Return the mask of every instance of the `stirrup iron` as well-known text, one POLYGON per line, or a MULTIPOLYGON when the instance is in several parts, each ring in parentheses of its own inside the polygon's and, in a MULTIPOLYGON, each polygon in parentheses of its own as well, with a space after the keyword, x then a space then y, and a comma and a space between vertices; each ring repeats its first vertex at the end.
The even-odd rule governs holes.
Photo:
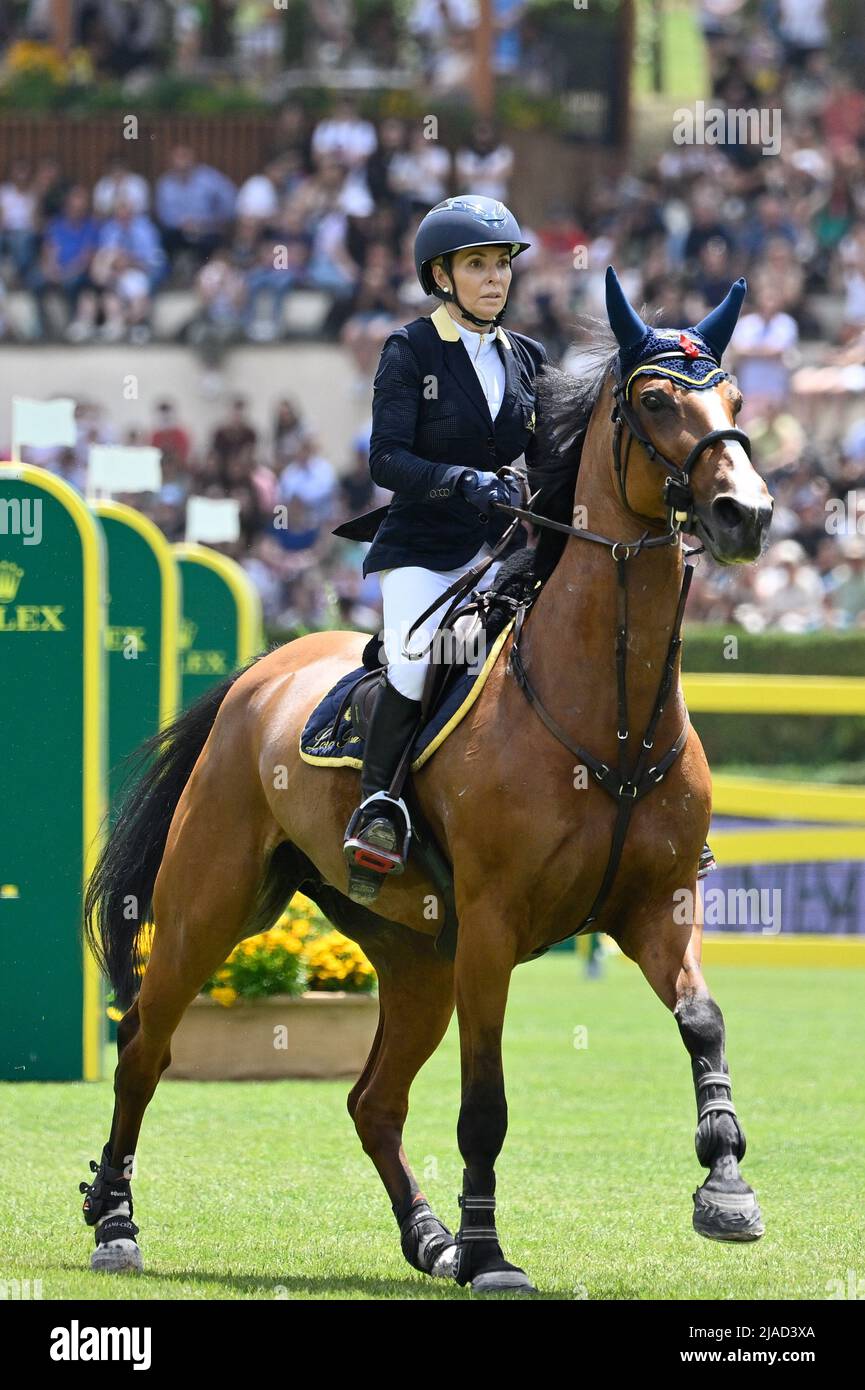
MULTIPOLYGON (((409 811, 403 799, 393 797, 383 790, 372 794, 363 800, 353 814, 347 828, 343 847, 346 860, 350 867, 356 867, 370 870, 383 876, 397 875, 403 872, 408 854, 412 831, 409 811), (401 851, 395 851, 379 846, 365 838, 366 827, 356 834, 356 827, 365 810, 376 804, 383 804, 389 808, 396 807, 402 816, 405 828, 401 851)), ((395 826, 395 833, 399 836, 399 830, 395 826)))

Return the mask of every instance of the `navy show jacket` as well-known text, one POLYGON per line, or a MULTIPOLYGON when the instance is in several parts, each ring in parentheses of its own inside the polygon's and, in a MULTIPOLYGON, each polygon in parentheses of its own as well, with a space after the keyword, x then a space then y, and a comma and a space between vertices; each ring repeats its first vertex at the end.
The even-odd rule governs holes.
POLYGON ((419 318, 390 334, 384 343, 374 382, 370 466, 373 481, 395 494, 389 504, 337 528, 335 534, 374 541, 362 566, 364 574, 409 565, 444 571, 467 563, 487 540, 494 544, 511 520, 504 513, 485 519, 456 489, 462 470, 495 471, 525 454, 527 464, 533 463, 537 373, 548 360, 542 344, 526 336, 497 327, 495 344, 506 373, 501 409, 493 420, 477 374, 444 303, 429 317, 419 318))

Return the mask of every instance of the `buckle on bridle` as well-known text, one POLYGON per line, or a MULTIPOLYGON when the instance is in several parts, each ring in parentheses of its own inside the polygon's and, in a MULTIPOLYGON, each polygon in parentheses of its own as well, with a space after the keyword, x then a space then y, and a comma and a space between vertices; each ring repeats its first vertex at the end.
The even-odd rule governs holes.
POLYGON ((688 524, 692 516, 693 498, 688 480, 684 480, 673 475, 666 475, 663 493, 663 501, 669 509, 669 524, 673 530, 677 531, 688 524))
POLYGON ((693 504, 693 498, 688 480, 669 474, 665 479, 663 497, 664 502, 676 512, 683 511, 687 514, 693 504))

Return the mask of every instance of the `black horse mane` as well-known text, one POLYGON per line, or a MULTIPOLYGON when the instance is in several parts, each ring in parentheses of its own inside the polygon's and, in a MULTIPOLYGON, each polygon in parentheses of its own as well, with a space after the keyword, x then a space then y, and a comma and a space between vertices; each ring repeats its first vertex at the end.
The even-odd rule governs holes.
MULTIPOLYGON (((526 469, 531 492, 540 491, 532 510, 555 520, 570 524, 573 514, 575 489, 587 427, 619 348, 605 320, 584 320, 584 337, 581 345, 582 371, 579 377, 550 365, 543 366, 536 379, 537 403, 536 441, 533 464, 526 469)), ((566 536, 542 527, 534 554, 534 575, 545 582, 556 566, 564 548, 566 536)))

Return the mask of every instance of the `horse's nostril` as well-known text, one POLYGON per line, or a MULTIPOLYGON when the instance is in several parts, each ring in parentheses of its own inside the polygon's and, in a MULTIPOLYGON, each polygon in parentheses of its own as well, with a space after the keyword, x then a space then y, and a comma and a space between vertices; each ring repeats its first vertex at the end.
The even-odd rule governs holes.
POLYGON ((711 507, 712 518, 721 533, 725 533, 732 538, 759 538, 769 526, 772 517, 773 505, 770 500, 768 504, 756 506, 741 502, 731 495, 727 494, 715 498, 711 507))
POLYGON ((721 528, 727 531, 737 531, 752 521, 754 514, 754 509, 743 505, 730 496, 723 496, 715 499, 711 508, 713 517, 721 528))

